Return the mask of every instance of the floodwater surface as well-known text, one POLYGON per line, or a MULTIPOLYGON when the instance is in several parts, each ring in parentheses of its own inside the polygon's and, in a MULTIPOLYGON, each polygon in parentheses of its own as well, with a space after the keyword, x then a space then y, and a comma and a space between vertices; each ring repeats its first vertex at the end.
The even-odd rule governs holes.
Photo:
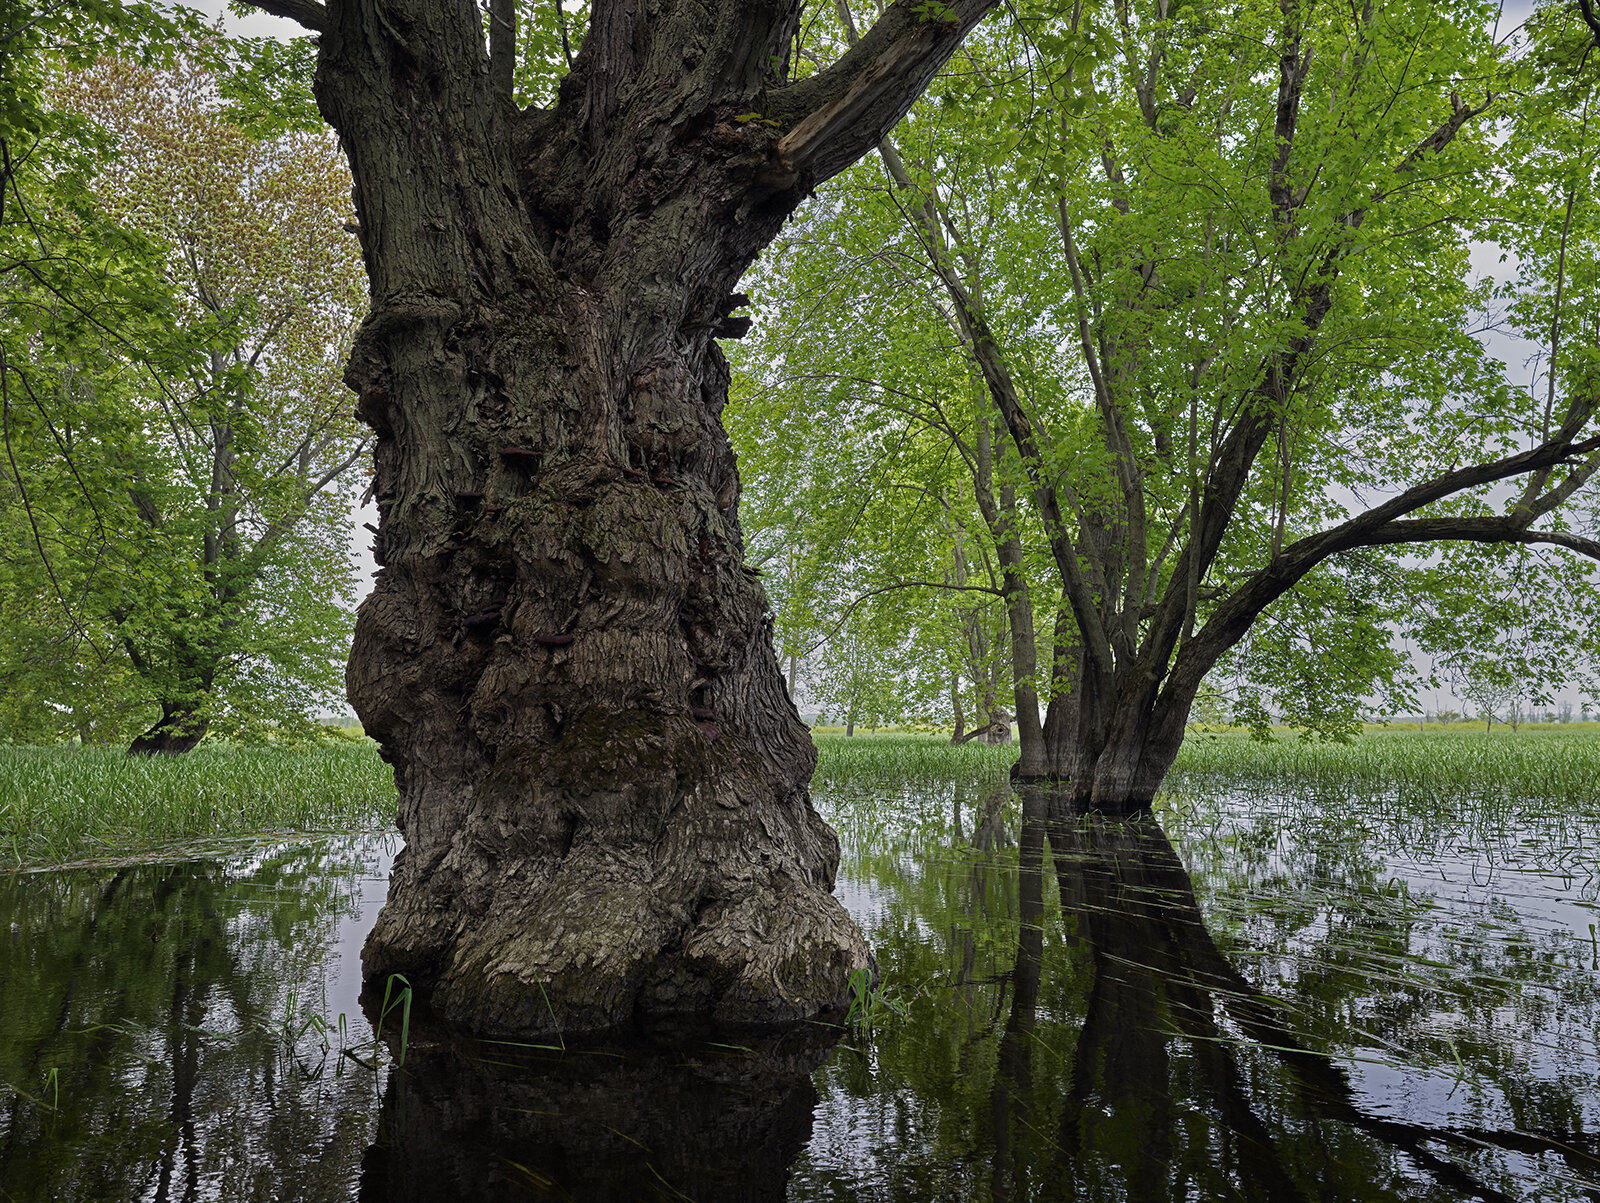
POLYGON ((838 893, 869 935, 882 971, 882 991, 863 999, 846 1025, 580 1048, 449 1042, 408 1011, 399 985, 360 997, 359 943, 382 899, 395 836, 278 842, 186 861, 0 876, 0 1200, 895 1200, 1600 1200, 1600 847, 1593 819, 1531 806, 1406 808, 1393 799, 1253 793, 1192 783, 1169 792, 1156 814, 1120 820, 1053 814, 1049 797, 957 785, 818 785, 815 797, 845 844, 838 893))

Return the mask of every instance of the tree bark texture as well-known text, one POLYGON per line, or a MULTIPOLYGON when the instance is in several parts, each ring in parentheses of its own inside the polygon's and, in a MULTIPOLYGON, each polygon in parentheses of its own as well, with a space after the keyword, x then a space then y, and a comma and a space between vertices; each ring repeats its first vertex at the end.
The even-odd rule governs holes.
POLYGON ((210 723, 191 706, 163 703, 161 717, 147 730, 132 741, 127 750, 129 755, 177 755, 193 750, 203 739, 210 723))
POLYGON ((602 0, 554 109, 518 111, 490 65, 478 10, 465 0, 342 0, 300 18, 323 26, 316 95, 348 151, 373 302, 346 375, 375 434, 378 583, 360 612, 347 678, 352 704, 396 771, 404 849, 362 961, 369 979, 403 972, 445 1020, 483 1032, 521 1034, 600 1029, 689 1012, 732 1022, 787 1022, 845 1002, 849 974, 871 963, 863 937, 831 892, 839 846, 806 794, 816 755, 784 687, 760 579, 744 567, 734 460, 720 421, 730 376, 716 336, 742 334, 737 279, 813 185, 857 157, 902 113, 987 4, 956 5, 936 20, 897 4, 836 68, 792 85, 782 75, 800 4, 602 0))

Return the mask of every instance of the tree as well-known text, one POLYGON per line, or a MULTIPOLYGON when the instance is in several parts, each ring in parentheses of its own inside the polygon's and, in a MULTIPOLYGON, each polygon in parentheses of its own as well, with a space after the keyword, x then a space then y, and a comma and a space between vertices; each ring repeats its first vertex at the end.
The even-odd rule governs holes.
POLYGON ((1309 1, 1250 11, 1114 2, 1105 9, 1021 9, 1013 27, 970 44, 940 106, 925 105, 882 151, 882 171, 904 226, 898 254, 920 256, 1027 473, 1029 501, 1053 561, 1069 627, 1053 642, 1050 711, 1041 730, 1022 723, 1021 773, 1065 781, 1081 806, 1117 811, 1147 806, 1176 754, 1191 706, 1206 677, 1250 634, 1302 662, 1268 683, 1276 693, 1312 688, 1301 716, 1336 734, 1359 683, 1397 684, 1398 657, 1363 651, 1397 613, 1404 547, 1452 541, 1546 546, 1600 559, 1600 543, 1579 531, 1600 459, 1592 346, 1581 343, 1589 309, 1592 134, 1576 76, 1577 55, 1559 69, 1501 61, 1482 13, 1399 2, 1348 12, 1309 1), (1489 297, 1467 277, 1469 241, 1492 231, 1524 266, 1507 319, 1544 345, 1552 367, 1538 395, 1512 386, 1470 332, 1489 297), (1269 638, 1261 619, 1316 594, 1341 606, 1322 639, 1269 638), (1553 179, 1573 198, 1564 215, 1535 197, 1553 179), (1502 116, 1518 133, 1496 149, 1490 123, 1502 116), (1492 489, 1516 481, 1516 503, 1501 509, 1492 489))
POLYGON ((87 206, 125 242, 134 242, 167 282, 160 311, 167 328, 69 331, 74 309, 45 291, 31 337, 35 361, 11 373, 22 404, 7 408, 10 494, 37 536, 19 551, 7 608, 33 611, 35 622, 17 632, 58 647, 55 659, 23 654, 34 708, 69 716, 84 735, 78 694, 84 678, 120 681, 120 713, 148 728, 131 743, 133 752, 187 752, 211 729, 237 733, 304 724, 336 695, 338 653, 348 637, 352 582, 344 528, 353 497, 348 470, 366 450, 338 375, 362 302, 354 242, 346 232, 348 178, 326 131, 253 138, 223 118, 211 71, 190 56, 159 71, 109 59, 52 82, 54 101, 107 139, 108 153, 78 165, 87 206))
POLYGON ((857 610, 838 623, 820 653, 811 683, 810 695, 828 713, 836 715, 847 736, 853 736, 857 725, 874 729, 900 719, 915 706, 915 698, 907 695, 915 686, 914 675, 906 671, 907 632, 871 621, 876 615, 857 610))
POLYGON ((43 420, 33 386, 52 380, 103 378, 120 348, 141 343, 153 359, 162 357, 171 304, 157 256, 93 205, 85 178, 108 149, 92 125, 55 102, 50 83, 113 49, 151 63, 170 60, 173 45, 199 31, 191 16, 107 0, 87 6, 0 4, 0 426, 5 438, 0 480, 0 722, 13 739, 114 738, 131 724, 126 665, 116 655, 113 637, 84 602, 84 564, 55 544, 56 522, 76 531, 104 525, 85 484, 75 478, 61 450, 75 431, 43 420), (35 503, 58 493, 65 503, 44 513, 35 503))
POLYGON ((395 766, 406 845, 362 962, 369 977, 403 971, 449 1021, 501 1033, 608 1027, 640 1017, 691 1013, 731 1020, 789 1020, 842 1001, 868 950, 830 890, 838 846, 805 794, 815 755, 778 672, 758 580, 744 570, 733 459, 718 419, 730 377, 716 337, 739 334, 737 278, 803 196, 879 141, 987 7, 989 0, 892 4, 856 50, 813 72, 796 1, 599 3, 549 106, 516 106, 519 16, 548 22, 551 10, 492 0, 487 21, 465 0, 257 0, 320 34, 315 96, 348 152, 373 305, 346 375, 375 434, 378 584, 359 614, 347 680, 357 712, 395 766))
POLYGON ((1031 641, 1018 645, 1008 630, 1009 609, 1031 633, 1030 580, 1039 573, 1038 557, 1026 555, 1027 522, 1018 504, 1019 474, 1004 433, 953 334, 950 316, 927 302, 929 283, 896 243, 901 217, 884 199, 877 174, 858 166, 791 223, 746 280, 761 317, 736 356, 732 403, 726 419, 741 465, 745 527, 754 545, 815 546, 817 560, 833 567, 836 606, 889 607, 914 620, 928 646, 938 648, 950 686, 950 714, 962 739, 970 712, 977 733, 993 738, 1009 720, 1015 663, 1024 663, 1031 641))

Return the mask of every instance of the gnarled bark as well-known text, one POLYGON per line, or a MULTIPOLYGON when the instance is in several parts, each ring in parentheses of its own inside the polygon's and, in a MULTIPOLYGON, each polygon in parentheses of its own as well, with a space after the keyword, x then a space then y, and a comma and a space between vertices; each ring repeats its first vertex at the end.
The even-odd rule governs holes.
POLYGON ((800 3, 602 0, 555 109, 518 112, 468 0, 277 0, 262 5, 322 29, 316 95, 349 153, 374 305, 347 370, 362 416, 375 430, 378 584, 360 613, 348 674, 351 702, 395 769, 406 844, 362 961, 369 978, 404 972, 445 1020, 509 1035, 610 1027, 655 1015, 696 1012, 729 1021, 789 1021, 846 1000, 848 975, 870 963, 864 940, 831 891, 839 847, 806 795, 815 752, 783 686, 759 580, 743 567, 735 463, 719 420, 730 377, 715 337, 742 333, 737 278, 812 186, 868 149, 901 114, 989 3, 896 4, 839 64, 797 84, 783 79, 800 3))

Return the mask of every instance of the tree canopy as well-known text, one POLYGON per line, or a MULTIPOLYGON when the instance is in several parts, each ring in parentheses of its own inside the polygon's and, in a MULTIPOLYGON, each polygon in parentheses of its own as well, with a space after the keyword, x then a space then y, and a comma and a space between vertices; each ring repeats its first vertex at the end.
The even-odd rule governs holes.
MULTIPOLYGON (((1389 632, 1435 636, 1472 582, 1436 543, 1523 547, 1523 572, 1591 596, 1595 542, 1593 476, 1599 462, 1591 304, 1594 149, 1588 114, 1595 67, 1576 14, 1551 4, 1516 38, 1495 40, 1491 11, 1393 3, 1353 11, 1315 3, 1233 7, 1113 4, 1023 7, 974 36, 904 126, 801 216, 759 277, 766 296, 787 302, 743 362, 751 425, 776 405, 811 438, 790 460, 874 454, 915 441, 925 464, 959 456, 975 479, 996 460, 1020 503, 987 530, 1024 532, 1009 597, 1034 596, 1039 632, 1011 606, 1016 640, 1052 644, 1017 680, 1050 698, 1052 714, 1023 767, 1068 778, 1095 800, 1147 794, 1165 771, 1200 683, 1219 665, 1240 681, 1236 701, 1337 735, 1369 690, 1404 690, 1404 667, 1389 632), (1478 335, 1494 320, 1540 348, 1535 388, 1514 379, 1478 335), (1499 286, 1472 273, 1472 250, 1491 241, 1516 261, 1515 276, 1499 286)), ((877 502, 914 526, 937 526, 897 482, 877 502)), ((1543 658, 1547 681, 1582 679, 1582 657, 1543 658)), ((1560 615, 1569 634, 1587 632, 1583 604, 1560 615)), ((764 443, 753 433, 745 444, 760 481, 764 443)))
MULTIPOLYGON (((213 65, 226 53, 214 34, 190 24, 187 54, 168 50, 142 63, 128 36, 73 54, 39 52, 37 89, 7 111, 20 128, 38 133, 7 178, 4 378, 6 443, 0 672, 6 678, 4 720, 12 737, 112 740, 139 734, 136 750, 183 751, 208 732, 289 734, 338 702, 339 668, 353 604, 347 530, 354 465, 364 450, 339 373, 365 299, 348 217, 348 176, 326 132, 253 135, 226 119, 213 65)), ((161 19, 144 12, 127 18, 144 34, 161 19)))

